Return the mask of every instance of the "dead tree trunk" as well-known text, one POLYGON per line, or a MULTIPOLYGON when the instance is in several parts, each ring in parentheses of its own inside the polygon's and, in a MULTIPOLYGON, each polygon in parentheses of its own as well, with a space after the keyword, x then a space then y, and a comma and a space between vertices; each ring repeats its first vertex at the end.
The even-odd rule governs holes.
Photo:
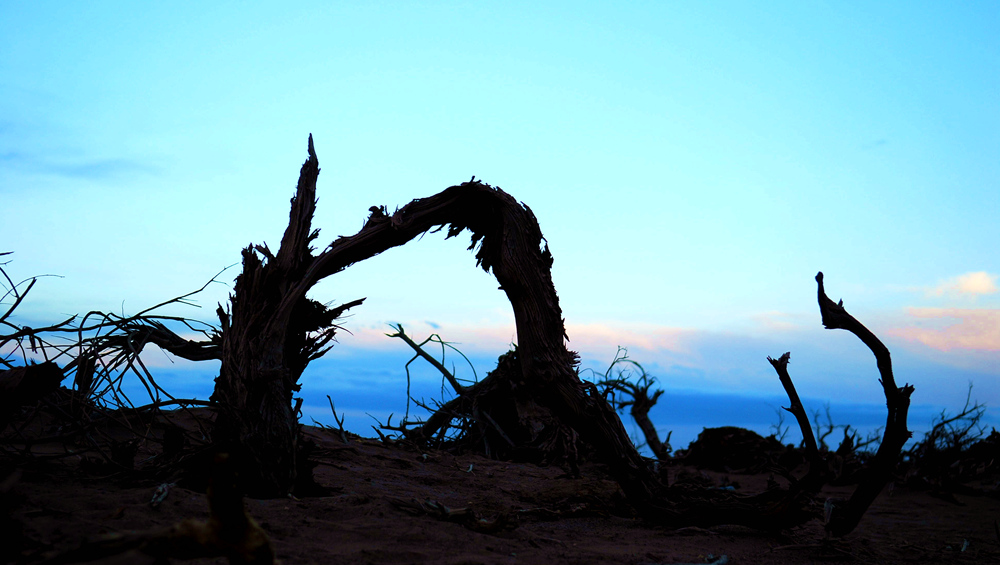
POLYGON ((671 448, 669 443, 670 435, 668 434, 666 442, 661 441, 658 433, 648 415, 649 411, 663 392, 662 390, 657 390, 652 397, 647 396, 637 397, 636 398, 630 409, 630 413, 642 432, 647 444, 657 459, 661 461, 665 461, 669 459, 671 448))
POLYGON ((360 300, 330 311, 304 297, 307 291, 322 279, 439 226, 448 226, 448 238, 470 230, 478 266, 494 274, 513 307, 519 344, 518 356, 524 381, 511 384, 524 390, 594 446, 619 480, 630 499, 639 505, 652 499, 659 484, 630 441, 616 413, 592 385, 581 382, 575 371, 577 356, 566 348, 562 315, 550 273, 552 258, 532 211, 503 191, 479 182, 464 183, 427 198, 414 200, 389 217, 384 208, 373 207, 365 226, 354 236, 338 238, 317 256, 311 256, 309 244, 318 234, 309 230, 319 169, 310 137, 309 158, 303 165, 288 227, 276 257, 266 247, 256 246, 243 251, 244 270, 238 279, 229 316, 219 308, 223 329, 222 368, 213 397, 223 409, 216 425, 216 438, 241 449, 256 492, 277 495, 286 493, 295 484, 297 423, 290 397, 307 362, 317 356, 333 335, 335 317, 360 300))
MULTIPOLYGON (((642 366, 628 358, 626 353, 624 357, 616 357, 604 378, 596 383, 602 389, 612 392, 622 397, 613 396, 612 405, 619 410, 629 407, 630 413, 642 432, 650 449, 658 460, 663 461, 669 459, 671 449, 669 432, 665 442, 660 440, 658 432, 649 417, 649 412, 663 394, 664 390, 657 390, 651 395, 650 390, 656 381, 655 377, 647 374, 642 366), (640 371, 640 375, 634 382, 620 372, 618 378, 609 378, 611 373, 617 363, 627 363, 632 365, 640 371)), ((623 349, 619 347, 619 355, 623 349)))
POLYGON ((297 458, 299 430, 297 411, 292 405, 292 394, 299 389, 298 380, 308 362, 324 354, 338 327, 333 322, 348 308, 361 304, 359 300, 331 309, 304 296, 310 287, 300 284, 304 274, 314 261, 310 244, 319 234, 310 228, 316 202, 315 191, 319 168, 310 135, 308 147, 309 157, 302 167, 296 194, 291 201, 290 219, 276 256, 265 246, 251 246, 243 250, 243 272, 237 277, 228 312, 218 309, 221 325, 221 366, 212 397, 220 409, 213 430, 213 442, 236 456, 247 493, 258 496, 283 496, 295 488, 302 461, 297 458))
MULTIPOLYGON (((871 504, 891 478, 898 462, 902 448, 911 435, 906 424, 909 402, 915 387, 908 384, 897 388, 893 375, 889 350, 874 334, 846 311, 842 301, 834 303, 825 293, 823 272, 819 272, 815 278, 818 285, 817 295, 823 324, 827 329, 844 329, 856 335, 874 354, 887 403, 888 415, 882 441, 865 477, 847 501, 828 501, 826 509, 826 530, 834 536, 843 536, 853 531, 871 504)), ((802 432, 809 469, 809 473, 790 490, 792 494, 799 493, 814 497, 832 474, 829 459, 820 453, 806 413, 787 369, 791 353, 785 353, 778 359, 768 358, 778 375, 791 403, 787 410, 795 416, 802 432)))

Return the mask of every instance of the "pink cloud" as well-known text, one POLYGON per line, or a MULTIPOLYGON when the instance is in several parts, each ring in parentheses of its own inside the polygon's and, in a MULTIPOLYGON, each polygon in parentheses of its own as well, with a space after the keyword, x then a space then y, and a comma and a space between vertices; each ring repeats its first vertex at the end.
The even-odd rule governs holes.
POLYGON ((1000 352, 1000 309, 918 308, 909 308, 906 313, 912 318, 940 322, 930 327, 925 327, 918 321, 916 326, 890 330, 889 334, 911 341, 918 342, 933 349, 947 352, 955 349, 1000 352))
POLYGON ((997 284, 998 276, 981 271, 968 273, 946 280, 928 291, 928 295, 935 296, 974 296, 1000 293, 1000 288, 997 284))

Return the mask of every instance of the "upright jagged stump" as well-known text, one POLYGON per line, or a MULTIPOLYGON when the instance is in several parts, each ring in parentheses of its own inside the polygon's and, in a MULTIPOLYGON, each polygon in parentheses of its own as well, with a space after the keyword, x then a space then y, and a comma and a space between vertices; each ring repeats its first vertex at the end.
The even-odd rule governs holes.
POLYGON ((292 405, 292 394, 299 390, 298 379, 309 362, 325 353, 338 328, 334 323, 346 310, 361 303, 363 298, 331 309, 304 296, 310 287, 301 284, 304 274, 314 261, 310 244, 319 234, 310 227, 316 203, 315 193, 319 167, 312 140, 310 135, 307 160, 302 166, 296 195, 292 198, 289 223, 276 256, 265 245, 249 246, 242 251, 243 266, 230 299, 230 312, 218 308, 221 325, 221 366, 212 399, 220 409, 213 431, 213 441, 236 458, 242 470, 244 486, 250 494, 258 496, 284 496, 312 477, 299 456, 299 427, 297 411, 292 405))

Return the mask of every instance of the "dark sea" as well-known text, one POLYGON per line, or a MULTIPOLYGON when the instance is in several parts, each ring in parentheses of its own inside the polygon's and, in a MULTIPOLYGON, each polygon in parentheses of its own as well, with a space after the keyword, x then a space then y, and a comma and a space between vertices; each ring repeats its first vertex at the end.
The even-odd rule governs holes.
MULTIPOLYGON (((328 355, 312 363, 301 379, 303 424, 337 425, 330 405, 332 401, 347 430, 368 437, 377 437, 372 427, 389 422, 396 426, 404 417, 412 421, 426 417, 427 412, 407 402, 408 379, 404 368, 411 355, 406 351, 389 352, 369 350, 328 355)), ((776 435, 785 443, 799 444, 801 437, 794 418, 782 409, 789 401, 776 381, 774 394, 752 395, 715 390, 673 389, 666 383, 658 383, 664 392, 649 414, 663 441, 668 439, 673 449, 684 449, 706 427, 736 426, 752 430, 765 436, 776 435)), ((836 426, 826 442, 835 448, 843 437, 845 426, 849 425, 863 438, 878 431, 885 424, 886 410, 883 402, 860 403, 832 402, 819 398, 802 397, 804 407, 823 426, 836 426)), ((151 369, 158 383, 174 397, 207 399, 211 394, 218 371, 218 363, 179 364, 151 369)), ((410 363, 409 395, 430 404, 451 399, 450 389, 437 372, 421 359, 410 363)), ((917 403, 910 407, 908 422, 915 439, 920 439, 941 413, 942 407, 927 403, 917 403)), ((465 360, 457 356, 447 358, 446 365, 461 379, 483 379, 496 362, 496 356, 469 357, 478 372, 475 376, 465 360)), ((150 402, 144 388, 134 377, 126 380, 124 388, 134 404, 139 405, 150 402)), ((624 412, 622 421, 637 444, 643 444, 643 438, 631 416, 624 412)), ((983 422, 988 428, 1000 422, 998 411, 992 406, 983 422)))

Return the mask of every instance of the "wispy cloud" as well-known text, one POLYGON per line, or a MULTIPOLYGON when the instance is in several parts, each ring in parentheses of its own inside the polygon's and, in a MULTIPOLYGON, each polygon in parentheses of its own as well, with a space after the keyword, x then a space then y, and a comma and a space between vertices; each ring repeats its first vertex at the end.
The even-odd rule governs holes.
POLYGON ((150 174, 155 172, 156 168, 135 160, 119 158, 111 159, 97 159, 65 164, 52 164, 48 166, 48 170, 56 174, 73 178, 79 178, 95 180, 127 175, 135 173, 150 174))
POLYGON ((103 158, 83 159, 64 161, 55 161, 36 157, 29 154, 17 152, 0 153, 0 161, 10 168, 14 168, 36 174, 49 174, 77 179, 98 180, 134 174, 154 174, 158 172, 157 167, 137 160, 125 158, 103 158))
POLYGON ((760 326, 764 331, 783 332, 799 330, 811 324, 814 326, 817 324, 817 316, 811 314, 807 316, 800 313, 795 313, 776 311, 759 312, 751 316, 751 320, 760 326))
MULTIPOLYGON (((566 331, 570 340, 568 344, 570 349, 586 354, 597 353, 612 355, 618 345, 650 351, 667 351, 684 354, 691 353, 690 339, 696 331, 646 324, 633 324, 625 325, 592 323, 588 324, 566 324, 566 331)), ((503 349, 516 342, 517 337, 513 322, 508 325, 458 325, 445 323, 415 322, 403 322, 404 330, 415 339, 422 340, 430 333, 437 333, 447 340, 456 340, 460 347, 478 351, 484 350, 503 349)), ((348 327, 350 334, 340 335, 339 342, 359 347, 376 349, 395 348, 401 345, 399 341, 388 338, 385 334, 395 332, 389 325, 377 326, 348 327)))
POLYGON ((874 141, 862 145, 862 150, 866 151, 881 147, 888 144, 888 140, 884 138, 881 138, 874 141))
POLYGON ((570 339, 569 348, 583 352, 612 350, 620 345, 652 351, 669 351, 679 353, 691 353, 690 347, 686 339, 692 335, 694 331, 677 328, 644 324, 631 324, 627 327, 597 323, 593 324, 567 324, 566 330, 570 339))
POLYGON ((928 296, 959 296, 974 297, 980 295, 996 294, 1000 289, 997 284, 998 276, 982 271, 978 272, 970 272, 947 280, 932 288, 927 291, 928 296))
MULTIPOLYGON (((442 323, 443 324, 411 321, 401 322, 406 333, 416 341, 421 342, 432 333, 437 333, 445 340, 453 344, 464 352, 503 351, 516 339, 513 323, 508 327, 500 325, 483 325, 471 326, 442 323)), ((388 338, 387 334, 395 333, 395 329, 387 323, 357 327, 349 324, 345 326, 347 331, 338 332, 337 340, 345 347, 381 350, 407 348, 401 340, 388 338)))
POLYGON ((972 350, 1000 352, 1000 309, 917 308, 908 308, 907 313, 918 326, 889 330, 890 335, 921 343, 926 346, 944 352, 955 350, 972 350), (924 327, 921 321, 930 321, 935 327, 924 327))
MULTIPOLYGON (((763 372, 769 380, 771 369, 765 359, 767 355, 779 354, 786 344, 776 345, 753 336, 647 324, 603 323, 567 324, 566 331, 570 339, 566 346, 581 356, 581 367, 604 370, 614 357, 618 346, 627 347, 631 357, 675 387, 696 388, 754 389, 761 381, 755 377, 763 372)), ((509 326, 502 324, 463 325, 443 323, 438 330, 418 322, 404 323, 407 333, 416 341, 422 341, 429 333, 436 332, 468 355, 495 359, 517 339, 513 322, 509 326)), ((349 355, 351 351, 367 350, 367 354, 383 355, 393 351, 409 351, 400 340, 385 337, 394 330, 386 326, 369 326, 350 329, 352 333, 339 336, 340 345, 334 349, 333 355, 349 355)))

